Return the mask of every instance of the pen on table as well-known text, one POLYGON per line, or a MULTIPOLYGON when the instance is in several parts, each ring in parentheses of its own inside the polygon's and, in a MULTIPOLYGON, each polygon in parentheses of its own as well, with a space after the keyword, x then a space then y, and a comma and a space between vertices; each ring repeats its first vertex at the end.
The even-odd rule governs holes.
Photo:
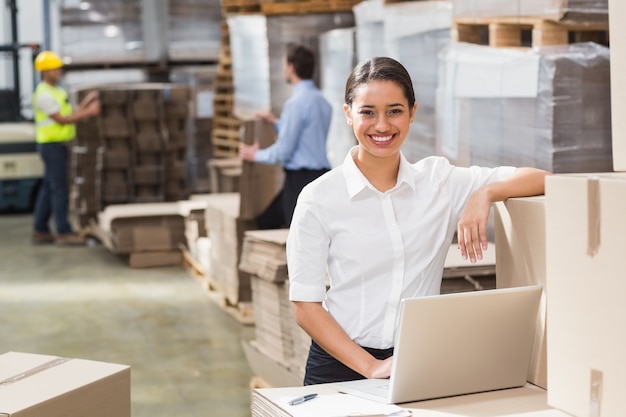
POLYGON ((288 404, 294 406, 292 405, 297 405, 313 399, 316 397, 317 397, 318 394, 314 393, 315 394, 310 394, 299 397, 294 399, 290 401, 289 402, 288 404))

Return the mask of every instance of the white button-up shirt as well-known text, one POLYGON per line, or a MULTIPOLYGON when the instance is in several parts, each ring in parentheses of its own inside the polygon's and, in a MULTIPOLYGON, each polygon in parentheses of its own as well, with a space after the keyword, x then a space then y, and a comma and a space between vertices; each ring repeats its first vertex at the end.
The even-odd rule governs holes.
POLYGON ((479 167, 462 168, 453 166, 444 157, 429 157, 411 165, 402 155, 396 186, 384 193, 374 188, 357 167, 353 159, 357 147, 350 151, 343 164, 306 186, 300 194, 288 235, 287 254, 290 285, 290 297, 292 301, 321 302, 349 336, 359 345, 379 349, 393 347, 400 301, 404 298, 439 294, 445 260, 461 214, 472 192, 482 186, 505 178, 516 172, 514 167, 485 168, 479 167), (325 278, 328 273, 330 288, 326 291, 325 278))

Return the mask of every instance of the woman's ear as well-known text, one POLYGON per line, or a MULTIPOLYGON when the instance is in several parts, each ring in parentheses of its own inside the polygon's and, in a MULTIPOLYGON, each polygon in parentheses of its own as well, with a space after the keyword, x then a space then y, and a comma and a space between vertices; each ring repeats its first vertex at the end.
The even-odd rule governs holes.
POLYGON ((350 126, 352 126, 352 119, 351 108, 349 104, 345 103, 344 102, 343 109, 346 117, 347 123, 350 126))
POLYGON ((410 114, 410 123, 413 123, 414 121, 415 116, 418 105, 417 101, 415 101, 410 114))

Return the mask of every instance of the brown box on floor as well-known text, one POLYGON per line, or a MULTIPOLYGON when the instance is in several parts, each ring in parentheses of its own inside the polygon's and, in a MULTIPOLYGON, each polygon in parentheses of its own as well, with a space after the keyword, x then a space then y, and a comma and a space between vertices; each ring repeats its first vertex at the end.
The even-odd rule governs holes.
POLYGON ((220 193, 210 195, 206 200, 207 206, 205 213, 206 224, 211 239, 210 258, 210 275, 218 289, 228 300, 233 305, 251 300, 250 275, 238 268, 240 258, 244 232, 254 227, 255 222, 239 219, 240 197, 238 193, 220 193))
MULTIPOLYGON (((284 181, 284 174, 280 167, 276 165, 269 165, 247 162, 243 162, 242 173, 239 182, 239 188, 241 196, 241 205, 240 218, 248 220, 256 219, 269 205, 281 189, 284 181)), ((276 139, 276 133, 273 126, 269 123, 263 120, 250 120, 243 123, 241 130, 242 134, 241 141, 246 144, 252 144, 257 138, 261 148, 265 148, 273 144, 276 139)))
POLYGON ((124 365, 28 353, 8 352, 0 356, 0 416, 17 417, 61 416, 66 417, 131 417, 130 393, 130 366, 124 365))

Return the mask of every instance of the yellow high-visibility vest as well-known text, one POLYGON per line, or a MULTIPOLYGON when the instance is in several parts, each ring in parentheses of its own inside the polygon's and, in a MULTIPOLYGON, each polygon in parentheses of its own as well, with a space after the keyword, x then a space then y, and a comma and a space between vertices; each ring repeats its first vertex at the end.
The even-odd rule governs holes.
POLYGON ((35 113, 36 139, 38 143, 63 142, 74 139, 76 133, 75 124, 67 124, 63 125, 59 124, 46 114, 36 107, 37 98, 43 91, 53 96, 60 106, 60 114, 63 116, 69 116, 72 112, 72 107, 68 100, 68 95, 62 88, 52 86, 42 81, 37 87, 33 96, 33 108, 35 113))

